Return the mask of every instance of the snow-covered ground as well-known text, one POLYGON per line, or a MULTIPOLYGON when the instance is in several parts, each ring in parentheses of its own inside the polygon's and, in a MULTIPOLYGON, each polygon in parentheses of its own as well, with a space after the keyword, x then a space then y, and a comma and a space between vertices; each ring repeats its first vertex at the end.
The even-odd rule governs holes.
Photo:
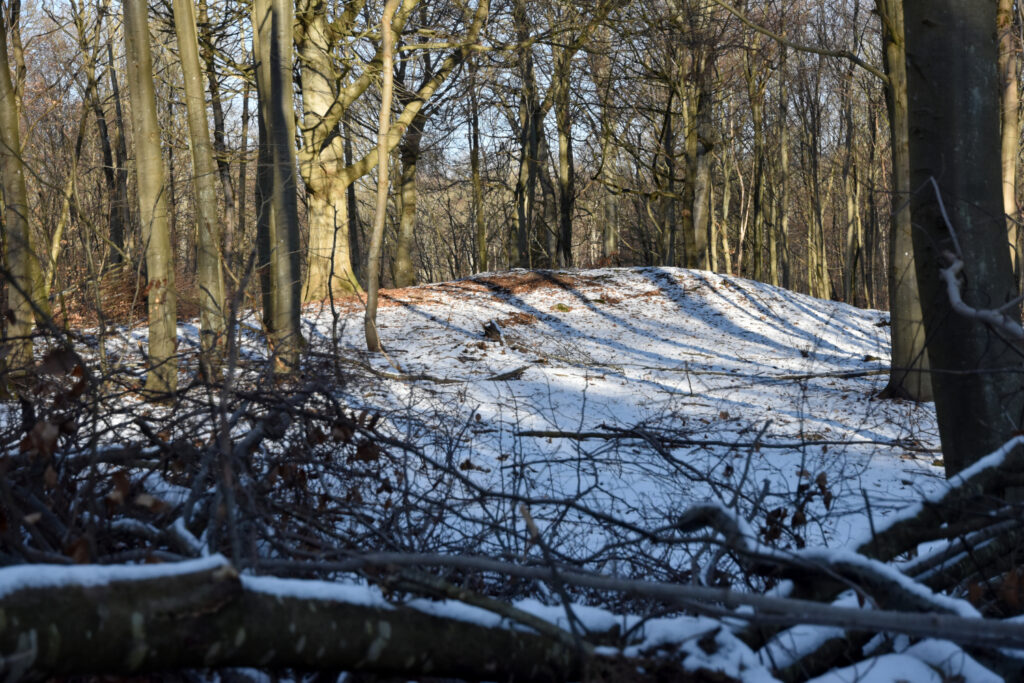
MULTIPOLYGON (((482 275, 466 280, 388 292, 377 323, 387 353, 369 360, 380 373, 397 374, 388 359, 408 375, 461 380, 456 383, 379 379, 360 397, 364 404, 441 420, 459 440, 457 460, 481 487, 504 489, 514 477, 520 493, 584 500, 632 521, 667 522, 693 502, 712 498, 733 506, 735 490, 759 503, 761 514, 786 505, 789 518, 808 489, 816 494, 803 511, 809 523, 795 527, 806 543, 844 548, 870 534, 866 494, 875 524, 911 501, 942 488, 943 476, 932 406, 873 399, 888 380, 888 314, 816 299, 748 280, 670 267, 482 275), (484 326, 493 321, 500 327, 500 340, 485 337, 484 326), (514 379, 493 381, 488 378, 525 367, 514 379), (597 438, 618 430, 628 430, 620 439, 597 438), (644 438, 668 445, 662 454, 644 438)), ((338 323, 342 348, 362 345, 362 309, 350 302, 338 323)), ((308 337, 327 345, 335 321, 329 310, 321 309, 306 316, 308 337)), ((590 545, 595 540, 569 531, 559 543, 590 545)))
MULTIPOLYGON (((373 476, 389 478, 376 492, 374 517, 401 529, 400 550, 482 554, 511 562, 548 558, 606 574, 744 589, 719 543, 681 533, 674 524, 691 505, 713 502, 748 522, 758 543, 778 551, 852 549, 893 516, 945 487, 933 408, 926 404, 874 399, 887 381, 889 342, 888 314, 816 299, 748 280, 671 267, 483 274, 466 280, 384 292, 377 324, 386 355, 363 352, 363 311, 357 299, 306 308, 303 323, 310 353, 307 375, 334 357, 356 378, 336 391, 353 410, 384 416, 378 429, 417 448, 399 454, 373 476)), ((772 680, 769 672, 840 631, 833 628, 799 626, 754 653, 715 618, 679 616, 646 619, 577 604, 576 615, 599 632, 615 624, 635 632, 630 653, 671 644, 692 668, 719 669, 742 680, 772 680), (717 633, 713 656, 696 644, 707 633, 717 633)), ((831 672, 822 681, 997 680, 952 643, 904 640, 850 669, 831 672)), ((518 607, 556 621, 565 617, 556 594, 540 595, 518 601, 518 607)), ((423 601, 422 609, 466 616, 466 608, 423 601)), ((266 349, 253 334, 243 352, 256 361, 266 349)), ((0 570, 0 597, 18 580, 0 570)), ((127 355, 131 346, 111 339, 110 354, 127 355)), ((292 590, 253 578, 251 589, 292 590)), ((324 477, 317 486, 345 488, 351 483, 324 477)), ((194 325, 181 325, 182 337, 194 337, 194 325)), ((337 599, 352 599, 349 585, 337 599)))

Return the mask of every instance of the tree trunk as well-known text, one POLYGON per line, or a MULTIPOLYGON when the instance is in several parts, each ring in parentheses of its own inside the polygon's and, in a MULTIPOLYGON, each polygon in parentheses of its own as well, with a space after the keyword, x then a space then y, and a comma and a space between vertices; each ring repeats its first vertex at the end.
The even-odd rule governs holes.
POLYGON ((118 218, 111 221, 111 246, 110 261, 118 264, 123 260, 132 261, 135 247, 134 233, 130 232, 131 224, 131 207, 128 195, 128 168, 127 137, 120 92, 120 88, 115 67, 112 35, 107 42, 107 64, 115 113, 116 133, 114 149, 116 161, 115 173, 116 183, 116 198, 112 200, 112 211, 118 214, 118 218))
POLYGON ((556 119, 558 134, 558 197, 557 264, 560 269, 573 266, 572 250, 573 220, 575 208, 575 171, 573 153, 572 124, 570 107, 572 90, 571 78, 573 51, 568 48, 562 47, 556 49, 554 83, 554 92, 556 119))
POLYGON ((268 220, 260 220, 260 227, 267 232, 261 240, 265 250, 268 290, 264 295, 265 306, 264 317, 274 358, 274 373, 288 374, 297 371, 302 341, 299 319, 300 311, 299 239, 296 190, 295 131, 292 85, 292 39, 293 9, 290 0, 256 0, 253 5, 254 54, 257 64, 257 90, 264 131, 260 139, 265 148, 262 155, 269 166, 264 179, 264 192, 269 183, 270 195, 261 198, 270 210, 268 220))
POLYGON ((327 3, 320 0, 302 0, 298 6, 301 12, 302 38, 300 42, 304 148, 320 150, 316 154, 304 155, 300 169, 305 183, 309 232, 307 255, 307 268, 302 298, 306 302, 321 300, 339 293, 359 291, 359 286, 353 272, 350 248, 348 189, 353 180, 339 170, 347 165, 344 160, 345 144, 328 125, 326 120, 338 100, 339 86, 334 78, 333 45, 327 11, 327 3))
POLYGON ((0 16, 0 180, 2 184, 4 203, 4 230, 6 239, 4 265, 10 278, 6 285, 6 309, 3 316, 3 340, 10 350, 3 362, 7 376, 1 379, 4 383, 13 376, 23 375, 29 371, 33 363, 31 334, 34 311, 31 299, 32 287, 30 272, 31 246, 29 240, 29 205, 20 135, 18 96, 12 81, 7 47, 8 35, 7 16, 0 16))
POLYGON ((412 256, 412 247, 415 237, 417 202, 416 168, 419 158, 424 125, 426 118, 421 110, 413 120, 407 131, 399 148, 399 156, 401 164, 400 176, 398 180, 398 189, 400 200, 399 230, 396 242, 393 269, 394 287, 408 287, 416 284, 416 272, 412 256))
POLYGON ((483 211, 483 196, 480 166, 479 115, 479 107, 476 90, 477 84, 477 58, 470 58, 469 65, 470 131, 470 154, 472 197, 472 213, 475 224, 475 238, 476 268, 477 272, 488 271, 488 250, 486 228, 486 221, 483 211))
POLYGON ((149 324, 149 370, 145 387, 148 392, 165 395, 175 392, 177 387, 176 330, 176 296, 172 245, 168 221, 168 210, 153 74, 146 0, 124 0, 124 29, 127 60, 127 74, 136 152, 136 174, 139 214, 146 260, 149 324))
POLYGON ((367 300, 364 321, 364 330, 367 347, 370 352, 381 352, 382 348, 376 324, 381 255, 389 189, 389 158, 387 141, 391 125, 391 109, 393 94, 393 52, 394 38, 392 30, 393 19, 399 0, 387 0, 384 7, 381 25, 383 83, 381 87, 382 99, 380 107, 378 134, 378 171, 376 201, 368 262, 367 287, 367 300))
POLYGON ((200 324, 200 372, 209 382, 217 381, 225 341, 224 286, 221 257, 221 236, 216 185, 216 164, 210 136, 203 87, 193 0, 173 0, 174 21, 182 68, 192 157, 198 240, 197 276, 199 290, 200 324))
MULTIPOLYGON (((510 265, 514 267, 532 268, 530 243, 534 224, 534 204, 538 164, 539 108, 531 45, 526 44, 520 49, 519 60, 522 81, 520 97, 520 133, 519 138, 520 154, 518 175, 514 193, 515 205, 514 226, 510 250, 510 265)), ((524 44, 531 35, 525 0, 515 0, 513 12, 517 39, 524 44)))
MULTIPOLYGON (((360 671, 411 678, 424 674, 474 680, 559 681, 581 679, 587 651, 531 632, 481 626, 470 622, 434 616, 401 606, 348 603, 328 595, 316 598, 282 594, 275 588, 261 590, 261 579, 241 578, 231 566, 195 560, 182 569, 129 568, 126 577, 102 582, 77 578, 76 567, 60 568, 64 581, 40 588, 26 587, 4 594, 4 616, 10 627, 0 630, 0 674, 7 680, 39 680, 89 674, 132 676, 188 668, 254 667, 307 672, 360 671)), ((289 582, 270 578, 273 586, 289 582)))
POLYGON ((889 80, 886 89, 886 100, 890 124, 890 143, 892 158, 892 181, 888 278, 891 348, 891 369, 888 383, 881 396, 926 401, 933 400, 932 385, 914 259, 913 234, 910 207, 911 178, 910 173, 908 103, 903 11, 900 0, 877 0, 876 6, 883 23, 884 61, 889 80))
POLYGON ((1024 282, 1024 270, 1020 266, 1021 237, 1018 222, 1019 218, 1016 194, 1017 159, 1020 151, 1020 136, 1018 82, 1019 76, 1016 43, 1013 28, 1014 0, 998 0, 997 24, 999 47, 998 65, 999 69, 1001 98, 1001 146, 1003 210, 1007 217, 1008 241, 1013 265, 1017 272, 1017 283, 1024 282))
MULTIPOLYGON (((779 103, 779 170, 777 198, 779 220, 778 235, 781 242, 780 256, 781 260, 781 283, 784 288, 792 289, 792 269, 790 259, 789 234, 789 222, 790 130, 788 117, 789 109, 789 94, 784 70, 780 68, 779 103)), ((782 63, 785 64, 785 52, 782 57, 782 63)))
POLYGON ((663 124, 661 134, 661 168, 663 176, 663 182, 664 194, 661 201, 662 219, 662 264, 668 266, 676 266, 677 212, 675 193, 675 147, 674 118, 672 110, 674 95, 671 90, 667 98, 663 114, 663 124))
MULTIPOLYGON (((922 188, 911 197, 915 255, 939 425, 947 476, 953 476, 1002 444, 1020 429, 1024 404, 1024 378, 1019 343, 975 317, 955 311, 940 271, 950 265, 950 257, 962 259, 963 274, 958 283, 966 305, 982 309, 1000 308, 1017 296, 1005 234, 1000 167, 998 47, 996 29, 996 2, 956 0, 904 0, 909 104, 911 114, 909 148, 912 188, 922 188)), ((1020 307, 1016 304, 1003 311, 1017 330, 1020 326, 1020 307)))
POLYGON ((764 136, 764 102, 767 79, 755 73, 751 58, 748 54, 746 65, 747 85, 752 121, 754 141, 753 145, 754 169, 751 194, 752 214, 749 228, 750 242, 751 277, 759 281, 764 280, 765 189, 764 180, 765 151, 764 136))
MULTIPOLYGON (((222 249, 222 268, 231 266, 227 260, 233 237, 241 234, 240 228, 239 209, 236 205, 235 191, 232 183, 225 131, 225 117, 222 97, 217 76, 213 38, 210 34, 206 0, 198 0, 198 20, 201 31, 200 49, 208 80, 208 87, 213 118, 213 149, 215 153, 216 166, 224 199, 224 223, 218 250, 222 249)), ((248 108, 248 81, 244 84, 243 103, 242 146, 246 143, 248 108)), ((239 185, 244 195, 244 181, 239 185)), ((244 200, 238 200, 238 204, 244 204, 244 200)))

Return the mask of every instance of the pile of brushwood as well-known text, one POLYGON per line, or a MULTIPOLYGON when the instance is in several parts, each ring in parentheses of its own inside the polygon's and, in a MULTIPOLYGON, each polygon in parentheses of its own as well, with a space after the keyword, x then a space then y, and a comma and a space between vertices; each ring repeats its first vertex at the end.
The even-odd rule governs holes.
MULTIPOLYGON (((0 432, 0 673, 11 680, 82 674, 126 674, 240 667, 301 673, 350 671, 408 677, 449 676, 472 680, 671 680, 683 675, 682 649, 642 647, 642 627, 594 630, 573 606, 592 605, 637 618, 691 613, 713 618, 755 652, 789 626, 839 627, 790 662, 766 665, 781 680, 800 680, 861 658, 869 640, 876 656, 897 640, 879 633, 951 640, 991 670, 1012 675, 1022 664, 1006 648, 1024 648, 1024 625, 1005 619, 1019 614, 1024 595, 1020 508, 989 494, 1006 486, 1007 472, 1023 471, 1020 442, 1009 443, 997 462, 967 471, 939 498, 913 506, 862 546, 842 552, 798 546, 795 510, 806 518, 831 496, 825 481, 809 482, 785 508, 759 509, 758 492, 730 489, 730 479, 713 482, 722 500, 680 509, 677 518, 641 524, 567 498, 533 497, 511 478, 505 486, 482 485, 470 474, 479 466, 458 455, 466 430, 441 424, 441 415, 384 414, 352 401, 380 378, 337 363, 337 354, 308 350, 301 373, 284 379, 268 374, 260 363, 232 368, 218 385, 196 379, 170 398, 143 395, 138 370, 108 369, 80 349, 89 345, 41 340, 35 366, 8 372, 0 432), (601 529, 605 542, 583 557, 554 542, 560 520, 571 518, 601 529), (407 604, 416 597, 463 603, 495 615, 493 622, 458 619, 407 604), (560 626, 514 604, 525 597, 565 609, 560 626), (278 584, 257 581, 268 576, 292 579, 278 584), (364 592, 332 593, 330 584, 364 592), (836 602, 852 590, 858 602, 836 602)), ((669 454, 685 433, 650 429, 608 430, 605 443, 669 454)), ((729 680, 723 670, 688 666, 691 680, 729 680)), ((713 662, 715 632, 698 642, 713 662)))

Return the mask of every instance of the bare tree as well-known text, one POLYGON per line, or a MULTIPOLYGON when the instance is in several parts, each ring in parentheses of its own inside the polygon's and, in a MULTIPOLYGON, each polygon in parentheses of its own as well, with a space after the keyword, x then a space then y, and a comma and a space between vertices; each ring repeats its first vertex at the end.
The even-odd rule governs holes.
POLYGON ((146 390, 159 394, 173 393, 177 386, 177 362, 175 354, 177 323, 177 298, 168 215, 167 197, 158 123, 148 20, 148 8, 145 0, 124 0, 124 29, 127 60, 127 70, 136 152, 136 173, 139 215, 142 227, 142 239, 145 247, 149 320, 149 371, 146 383, 146 390))

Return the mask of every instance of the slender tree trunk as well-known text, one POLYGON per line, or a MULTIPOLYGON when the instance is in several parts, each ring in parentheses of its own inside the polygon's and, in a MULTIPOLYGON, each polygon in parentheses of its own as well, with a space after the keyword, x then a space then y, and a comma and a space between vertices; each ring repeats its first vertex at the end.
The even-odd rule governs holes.
MULTIPOLYGON (((198 24, 201 30, 200 41, 200 50, 207 75, 213 124, 213 149, 215 153, 216 167, 224 199, 224 220, 220 243, 217 249, 223 249, 224 257, 230 252, 227 246, 231 241, 227 236, 239 233, 239 217, 235 194, 230 171, 229 154, 225 132, 225 117, 222 97, 217 75, 213 38, 210 34, 206 0, 198 0, 198 24)), ((243 94, 243 119, 248 118, 248 82, 243 86, 246 90, 243 94)), ((247 120, 243 120, 243 133, 247 133, 247 120)), ((226 258, 222 258, 223 265, 227 265, 226 258)))
POLYGON ((765 149, 764 138, 764 107, 765 89, 767 80, 755 73, 752 58, 748 55, 746 64, 748 95, 752 120, 754 141, 753 145, 754 165, 753 183, 751 192, 752 208, 752 216, 749 228, 752 277, 757 280, 764 280, 765 187, 764 182, 765 149))
POLYGON ((475 237, 476 269, 479 273, 488 270, 488 250, 486 228, 486 221, 483 211, 483 196, 480 166, 479 115, 479 107, 476 89, 477 85, 477 58, 470 58, 469 65, 470 131, 470 152, 472 195, 472 213, 475 224, 475 237))
POLYGON ((1017 159, 1020 152, 1020 136, 1018 83, 1020 78, 1013 25, 1014 9, 1014 0, 998 0, 997 25, 999 45, 998 63, 1001 85, 1001 144, 1003 208, 1007 217, 1008 239, 1012 262, 1017 272, 1018 283, 1024 281, 1024 270, 1020 266, 1021 237, 1018 222, 1020 218, 1016 198, 1017 159))
POLYGON ((198 239, 197 259, 200 317, 200 370, 210 382, 217 380, 225 338, 224 301, 224 286, 221 257, 221 236, 216 185, 217 168, 210 136, 204 95, 193 0, 173 0, 174 21, 182 69, 193 166, 193 182, 195 197, 198 239))
POLYGON ((108 71, 114 108, 116 128, 115 145, 116 166, 115 170, 116 184, 116 199, 113 203, 113 210, 120 216, 111 222, 111 251, 109 261, 119 264, 124 256, 127 261, 132 261, 135 243, 131 227, 131 206, 128 195, 128 176, 129 172, 126 128, 121 99, 120 88, 115 67, 112 35, 107 44, 108 71))
MULTIPOLYGON (((787 80, 783 69, 780 69, 779 112, 779 171, 777 195, 779 222, 778 232, 781 243, 780 255, 781 255, 782 286, 787 289, 792 289, 792 269, 790 259, 789 230, 790 130, 788 118, 789 108, 789 98, 787 80)), ((784 65, 786 57, 784 53, 781 59, 784 65)))
POLYGON ((248 143, 250 120, 250 86, 247 79, 243 86, 242 109, 237 190, 237 221, 234 230, 228 230, 224 236, 224 245, 225 265, 229 270, 235 266, 235 245, 236 239, 241 239, 245 232, 247 211, 248 143))
POLYGON ((892 182, 888 277, 891 347, 891 369, 888 383, 880 396, 904 398, 920 401, 932 401, 933 394, 916 273, 910 205, 911 180, 910 171, 908 103, 903 11, 901 0, 877 0, 876 6, 883 22, 884 62, 889 80, 886 89, 886 100, 890 123, 890 145, 892 157, 892 182))
POLYGON ((731 164, 727 162, 731 157, 727 150, 723 157, 723 176, 720 230, 720 236, 722 249, 723 271, 730 275, 734 274, 728 238, 728 233, 732 187, 731 176, 731 164))
POLYGON ((575 172, 573 152, 571 109, 571 72, 573 51, 567 48, 557 48, 555 59, 555 83, 554 102, 558 135, 558 207, 559 213, 557 235, 557 265, 561 268, 571 267, 573 263, 572 253, 573 219, 575 208, 575 172))
POLYGON ((149 371, 146 382, 146 390, 158 394, 171 394, 177 389, 176 328, 176 298, 173 259, 159 127, 157 114, 146 0, 124 0, 124 28, 127 62, 127 71, 136 153, 136 175, 139 211, 146 260, 149 324, 149 371))
MULTIPOLYGON (((525 44, 520 50, 519 60, 522 80, 520 99, 520 131, 519 140, 520 148, 519 171, 514 193, 516 210, 514 220, 513 238, 510 247, 511 266, 523 268, 532 268, 530 243, 534 224, 534 206, 539 150, 539 107, 532 52, 532 46, 525 44)), ((524 44, 531 35, 525 0, 516 0, 513 8, 517 39, 524 44)))
POLYGON ((671 90, 666 101, 663 117, 661 163, 664 181, 664 195, 661 202, 662 214, 662 264, 668 266, 676 266, 677 212, 675 193, 675 174, 676 176, 674 119, 672 108, 674 98, 671 90))
MULTIPOLYGON (((362 228, 357 200, 355 182, 347 184, 345 205, 349 245, 350 261, 352 263, 353 285, 357 290, 360 282, 365 282, 365 259, 361 245, 363 241, 362 228)), ((342 120, 345 138, 344 145, 344 160, 347 167, 351 166, 354 161, 351 124, 347 115, 342 120)))
POLYGON ((381 23, 382 57, 382 98, 379 117, 378 140, 378 174, 375 210, 368 262, 368 274, 367 301, 364 319, 364 330, 368 350, 372 352, 381 352, 382 348, 376 326, 376 318, 383 237, 386 218, 389 184, 388 163, 389 159, 387 141, 391 125, 391 108, 393 93, 393 51, 394 37, 392 31, 392 22, 399 0, 386 0, 381 23))
POLYGON ((3 189, 5 242, 4 267, 9 278, 6 284, 6 309, 2 318, 3 340, 10 350, 3 362, 7 375, 2 381, 27 373, 32 365, 32 345, 31 334, 34 311, 31 299, 32 287, 30 272, 31 246, 29 240, 29 206, 20 135, 18 96, 11 78, 10 63, 7 49, 8 37, 8 16, 0 16, 0 180, 3 189))
MULTIPOLYGON (((908 104, 911 114, 909 146, 912 188, 923 188, 912 195, 915 259, 921 295, 939 427, 947 476, 953 476, 998 447, 1021 429, 1024 406, 1024 376, 1020 342, 980 320, 955 310, 940 271, 950 265, 949 254, 962 258, 963 272, 957 280, 966 305, 986 310, 1001 307, 1018 296, 1005 237, 1000 165, 998 44, 995 2, 955 0, 905 0, 908 104)), ((1007 324, 1020 329, 1020 304, 1006 307, 1007 324)))

